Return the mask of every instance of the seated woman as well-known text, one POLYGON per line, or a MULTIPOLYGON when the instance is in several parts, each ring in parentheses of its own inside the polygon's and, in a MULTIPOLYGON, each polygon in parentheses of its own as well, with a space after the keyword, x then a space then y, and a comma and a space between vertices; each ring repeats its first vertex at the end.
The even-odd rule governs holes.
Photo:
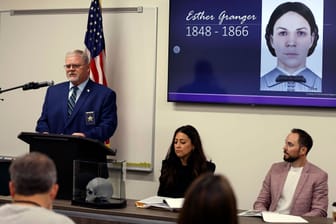
POLYGON ((172 197, 176 198, 183 197, 187 189, 194 179, 195 179, 200 175, 207 172, 214 172, 216 167, 214 163, 210 161, 207 161, 198 131, 192 125, 185 125, 176 129, 170 147, 164 160, 162 161, 161 174, 159 178, 160 185, 157 193, 159 196, 172 197))

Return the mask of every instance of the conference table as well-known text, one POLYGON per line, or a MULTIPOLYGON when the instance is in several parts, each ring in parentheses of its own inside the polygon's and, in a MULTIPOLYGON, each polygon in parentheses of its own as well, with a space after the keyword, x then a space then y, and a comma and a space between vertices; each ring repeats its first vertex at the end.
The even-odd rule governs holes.
MULTIPOLYGON (((54 205, 54 210, 59 213, 66 215, 73 219, 77 224, 111 224, 115 223, 122 224, 173 224, 177 222, 178 212, 173 212, 166 210, 150 208, 137 208, 135 205, 135 200, 128 199, 126 208, 100 209, 91 208, 80 206, 72 205, 71 201, 65 200, 55 200, 54 205)), ((333 224, 332 218, 313 217, 302 217, 312 224, 333 224)), ((239 224, 260 224, 265 223, 260 217, 239 217, 239 224)), ((0 204, 10 203, 11 200, 10 196, 0 196, 0 204)), ((285 224, 283 223, 276 223, 279 224, 285 224)))

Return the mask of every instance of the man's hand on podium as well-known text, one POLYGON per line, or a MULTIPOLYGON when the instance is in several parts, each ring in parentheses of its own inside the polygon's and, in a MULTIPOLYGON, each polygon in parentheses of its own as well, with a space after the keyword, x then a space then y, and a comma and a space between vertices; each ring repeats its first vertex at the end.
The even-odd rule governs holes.
POLYGON ((74 132, 76 133, 71 134, 75 136, 86 137, 84 133, 80 133, 74 132))

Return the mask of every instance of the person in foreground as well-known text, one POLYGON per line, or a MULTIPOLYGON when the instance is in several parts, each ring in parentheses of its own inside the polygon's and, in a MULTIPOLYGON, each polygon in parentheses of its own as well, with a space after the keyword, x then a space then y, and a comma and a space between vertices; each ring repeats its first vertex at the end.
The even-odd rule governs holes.
POLYGON ((66 216, 57 213, 52 211, 53 203, 58 191, 57 178, 57 173, 55 165, 52 160, 45 155, 37 152, 31 152, 33 153, 26 154, 13 160, 9 168, 10 176, 9 188, 12 199, 12 203, 2 205, 0 208, 0 223, 13 224, 21 223, 28 224, 46 224, 44 223, 53 224, 75 224, 72 220, 66 216))
POLYGON ((273 91, 317 92, 322 92, 322 79, 306 66, 307 57, 312 55, 319 39, 318 28, 312 11, 304 4, 300 2, 286 2, 281 4, 273 11, 266 28, 266 32, 265 36, 267 45, 271 54, 275 57, 277 57, 277 66, 272 70, 261 77, 260 84, 260 90, 273 91))
POLYGON ((318 167, 307 160, 307 155, 313 145, 313 141, 310 135, 305 131, 301 129, 292 129, 286 138, 283 150, 284 154, 283 158, 285 162, 274 163, 268 172, 263 182, 262 188, 253 206, 255 210, 278 212, 282 214, 287 214, 301 216, 316 216, 327 217, 328 202, 328 174, 318 167))
POLYGON ((214 172, 216 167, 214 163, 210 161, 207 161, 203 148, 200 136, 197 130, 192 125, 185 125, 176 129, 170 146, 165 159, 162 161, 161 174, 158 181, 160 182, 157 195, 168 197, 179 198, 183 197, 187 189, 195 178, 196 178, 203 173, 208 172, 214 172))
POLYGON ((112 89, 94 82, 89 78, 90 74, 89 57, 83 50, 74 50, 66 54, 64 68, 65 66, 66 75, 69 81, 60 83, 54 86, 48 87, 41 115, 37 122, 36 131, 42 133, 75 135, 95 139, 103 142, 109 139, 114 133, 117 127, 117 117, 116 94, 112 89), (74 102, 70 103, 67 100, 73 98, 74 102))
POLYGON ((217 223, 234 224, 238 224, 237 209, 237 204, 235 194, 233 189, 227 178, 219 174, 207 173, 198 177, 187 190, 182 209, 180 211, 177 223, 180 224, 205 224, 209 223, 213 224, 217 223))

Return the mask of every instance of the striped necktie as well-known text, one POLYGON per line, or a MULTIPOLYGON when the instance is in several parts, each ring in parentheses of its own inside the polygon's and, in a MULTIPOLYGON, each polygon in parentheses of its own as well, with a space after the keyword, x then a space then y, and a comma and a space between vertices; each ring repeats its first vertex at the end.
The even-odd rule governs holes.
POLYGON ((68 108, 67 112, 68 116, 70 116, 74 108, 76 101, 77 92, 78 88, 77 86, 73 86, 72 89, 72 93, 68 100, 68 108))

